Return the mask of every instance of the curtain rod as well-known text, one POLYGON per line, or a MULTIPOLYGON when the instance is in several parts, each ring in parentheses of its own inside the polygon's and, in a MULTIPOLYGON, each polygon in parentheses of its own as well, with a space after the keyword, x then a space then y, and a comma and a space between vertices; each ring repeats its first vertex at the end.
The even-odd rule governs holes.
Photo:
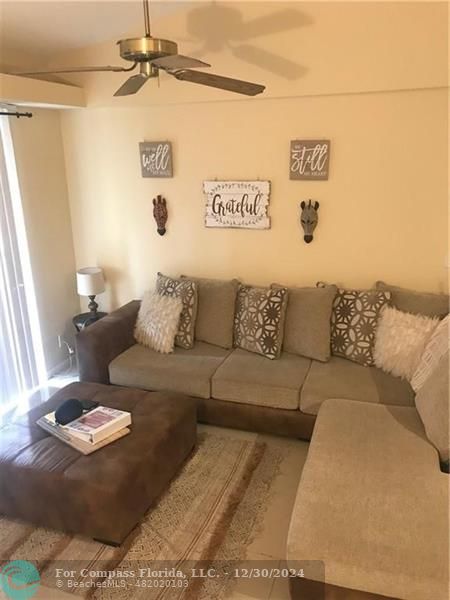
POLYGON ((12 112, 4 111, 0 111, 0 116, 15 116, 16 118, 25 117, 30 118, 33 116, 32 113, 28 112, 16 112, 18 111, 12 112))

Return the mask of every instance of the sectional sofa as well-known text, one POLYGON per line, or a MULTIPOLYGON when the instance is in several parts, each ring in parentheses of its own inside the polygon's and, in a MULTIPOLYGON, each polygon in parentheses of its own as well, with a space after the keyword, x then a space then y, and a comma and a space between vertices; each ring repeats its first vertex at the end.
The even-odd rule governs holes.
MULTIPOLYGON (((324 362, 284 351, 276 361, 238 348, 224 348, 198 339, 192 349, 176 348, 172 354, 163 355, 135 343, 133 332, 140 301, 132 301, 78 334, 77 348, 81 380, 154 390, 172 390, 198 399, 198 421, 211 424, 312 440, 293 511, 286 558, 293 569, 301 561, 315 561, 305 578, 290 579, 292 598, 306 600, 448 600, 448 553, 449 537, 448 474, 441 472, 437 451, 429 441, 415 406, 415 394, 409 383, 374 367, 367 367, 334 355, 324 362)), ((441 317, 448 313, 448 296, 423 294, 387 285, 391 293, 392 304, 400 310, 441 317)), ((290 322, 287 312, 285 330, 295 329, 298 324, 290 322)), ((221 328, 220 315, 215 314, 216 325, 221 328)))

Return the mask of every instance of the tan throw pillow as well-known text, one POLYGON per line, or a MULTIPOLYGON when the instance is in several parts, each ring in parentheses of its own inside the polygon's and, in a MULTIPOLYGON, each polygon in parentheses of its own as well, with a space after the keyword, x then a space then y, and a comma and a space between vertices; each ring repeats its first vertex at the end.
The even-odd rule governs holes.
POLYGON ((137 342, 161 353, 171 353, 174 348, 174 340, 178 329, 178 325, 183 305, 181 298, 174 298, 167 296, 162 296, 155 292, 146 292, 141 303, 136 322, 134 334, 137 342))
POLYGON ((183 308, 181 312, 177 334, 175 338, 175 345, 187 349, 191 349, 194 345, 194 339, 195 324, 197 312, 197 284, 187 279, 176 279, 168 277, 160 273, 157 276, 156 291, 161 295, 168 296, 182 299, 183 308))
POLYGON ((449 437, 449 353, 447 352, 440 360, 437 366, 419 390, 415 400, 417 410, 424 425, 427 436, 439 452, 440 458, 443 463, 449 460, 449 448, 450 444, 449 437))
POLYGON ((333 305, 331 317, 331 353, 336 356, 340 356, 361 364, 365 366, 370 366, 374 365, 373 354, 373 348, 375 341, 375 334, 380 314, 390 299, 390 293, 373 290, 354 290, 338 289, 333 305))
POLYGON ((381 316, 377 328, 374 352, 375 365, 392 375, 401 377, 410 381, 419 363, 426 345, 439 322, 437 318, 432 318, 403 312, 391 307, 386 307, 381 316))
POLYGON ((240 285, 238 290, 234 323, 234 345, 248 351, 260 354, 271 359, 279 358, 281 353, 287 297, 287 288, 269 289, 240 285))
MULTIPOLYGON (((288 288, 288 297, 283 344, 283 348, 285 352, 296 354, 320 361, 325 362, 329 360, 331 351, 330 347, 331 329, 331 312, 334 299, 338 288, 332 284, 322 287, 288 288)), ((283 287, 278 284, 273 284, 272 287, 283 287)))
POLYGON ((391 305, 401 311, 416 314, 420 314, 425 316, 442 318, 449 313, 449 296, 444 294, 420 292, 388 284, 382 281, 377 281, 375 285, 378 290, 387 291, 391 292, 391 305))
POLYGON ((211 279, 187 277, 191 280, 196 282, 198 286, 198 304, 197 317, 195 327, 195 339, 201 341, 222 347, 228 349, 233 347, 233 325, 237 290, 239 283, 237 279, 226 281, 211 279))
POLYGON ((444 354, 449 351, 450 321, 450 316, 447 316, 440 322, 432 334, 421 357, 418 365, 411 380, 411 387, 417 392, 434 370, 444 354))

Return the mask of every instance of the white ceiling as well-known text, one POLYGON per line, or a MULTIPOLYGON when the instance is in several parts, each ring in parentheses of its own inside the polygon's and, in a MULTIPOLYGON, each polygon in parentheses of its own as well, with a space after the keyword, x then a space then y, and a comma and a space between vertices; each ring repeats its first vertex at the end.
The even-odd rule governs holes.
MULTIPOLYGON (((115 1, 107 0, 87 1, 83 0, 65 1, 16 1, 0 1, 0 52, 9 58, 12 53, 30 54, 43 58, 55 53, 69 51, 113 39, 119 39, 131 32, 144 32, 142 1, 138 0, 115 1)), ((178 8, 178 3, 167 1, 151 2, 151 14, 154 19, 178 8)))

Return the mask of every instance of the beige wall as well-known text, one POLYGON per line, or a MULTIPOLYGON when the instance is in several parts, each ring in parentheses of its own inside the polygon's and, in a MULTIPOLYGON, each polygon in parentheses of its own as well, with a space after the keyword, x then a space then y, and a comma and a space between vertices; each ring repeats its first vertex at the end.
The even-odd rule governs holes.
MULTIPOLYGON (((122 79, 111 75, 85 78, 89 109, 66 112, 62 118, 67 173, 77 266, 102 265, 110 283, 102 305, 108 309, 139 295, 152 284, 156 271, 223 277, 237 276, 250 283, 314 284, 319 279, 351 286, 371 286, 377 278, 423 290, 446 290, 448 271, 447 193, 447 114, 446 23, 445 4, 377 4, 365 9, 359 4, 290 4, 301 11, 307 24, 297 32, 276 33, 256 39, 258 47, 296 60, 304 66, 304 77, 292 81, 236 60, 226 49, 206 52, 203 58, 221 67, 217 71, 267 83, 268 94, 253 100, 163 79, 160 90, 151 81, 142 94, 115 102, 111 95, 122 79), (273 185, 270 206, 272 228, 267 231, 205 229, 202 181, 214 179, 269 179, 273 185), (288 179, 289 140, 297 138, 331 138, 330 179, 326 182, 293 182, 288 179), (163 180, 141 178, 137 143, 146 139, 173 141, 175 177, 163 180), (298 220, 299 201, 310 198, 320 201, 320 221, 313 244, 304 244, 298 220), (169 210, 168 233, 159 237, 152 216, 152 198, 159 193, 167 198, 169 210)), ((166 38, 176 31, 179 37, 190 22, 178 12, 164 22, 166 38)), ((243 5, 246 19, 268 14, 277 4, 243 5)), ((107 51, 102 47, 102 61, 114 61, 114 47, 107 51)))
POLYGON ((78 312, 79 306, 78 297, 75 290, 75 264, 60 123, 59 111, 41 110, 33 109, 33 119, 11 120, 13 141, 17 165, 34 282, 36 294, 47 369, 52 372, 67 359, 67 351, 58 347, 57 335, 64 335, 68 340, 73 342, 73 327, 70 321, 71 317, 78 312))

